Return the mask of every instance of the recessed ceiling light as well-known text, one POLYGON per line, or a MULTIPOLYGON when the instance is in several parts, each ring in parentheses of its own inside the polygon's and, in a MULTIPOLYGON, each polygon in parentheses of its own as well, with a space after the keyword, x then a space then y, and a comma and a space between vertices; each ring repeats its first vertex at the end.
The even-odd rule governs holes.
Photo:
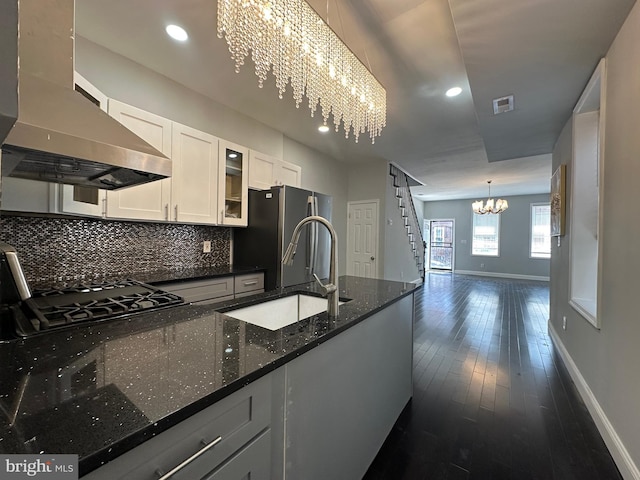
POLYGON ((446 96, 450 97, 454 97, 459 95, 460 93, 461 95, 462 89, 459 87, 453 87, 446 91, 446 96))
POLYGON ((318 127, 318 131, 322 132, 320 133, 325 133, 329 132, 330 129, 329 126, 325 125, 320 125, 322 126, 318 127))
POLYGON ((178 41, 182 42, 187 40, 188 36, 187 32, 181 27, 177 25, 167 25, 165 30, 169 36, 178 41))

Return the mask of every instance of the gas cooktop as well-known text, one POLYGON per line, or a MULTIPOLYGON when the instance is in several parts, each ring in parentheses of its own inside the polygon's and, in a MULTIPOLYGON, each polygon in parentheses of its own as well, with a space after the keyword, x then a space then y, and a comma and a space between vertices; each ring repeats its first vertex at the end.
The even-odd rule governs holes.
MULTIPOLYGON (((25 300, 23 311, 34 333, 62 327, 81 322, 96 321, 120 317, 135 313, 176 305, 184 303, 183 298, 179 296, 144 283, 133 280, 116 281, 118 282, 84 284, 60 289, 42 290, 33 291, 31 298, 25 300)), ((18 329, 21 334, 28 334, 31 329, 22 322, 21 328, 18 329)))

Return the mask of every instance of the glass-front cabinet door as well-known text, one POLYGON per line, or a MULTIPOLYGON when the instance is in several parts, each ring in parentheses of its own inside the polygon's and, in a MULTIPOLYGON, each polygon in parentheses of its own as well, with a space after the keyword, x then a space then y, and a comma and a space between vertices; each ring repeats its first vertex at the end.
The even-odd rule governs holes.
POLYGON ((219 153, 220 178, 219 194, 220 224, 234 226, 247 226, 248 176, 248 161, 249 153, 247 148, 226 141, 220 140, 219 153))

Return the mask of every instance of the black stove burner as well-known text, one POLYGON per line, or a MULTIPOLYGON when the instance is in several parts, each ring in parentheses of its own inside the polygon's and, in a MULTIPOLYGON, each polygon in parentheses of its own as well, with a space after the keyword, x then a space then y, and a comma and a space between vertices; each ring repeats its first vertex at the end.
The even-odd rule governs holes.
POLYGON ((102 320, 184 303, 182 297, 134 280, 127 280, 103 284, 88 284, 58 289, 35 291, 31 299, 25 301, 36 318, 31 321, 36 331, 46 330, 80 322, 95 320, 102 320))
POLYGON ((35 297, 39 297, 57 295, 63 295, 69 293, 84 293, 128 287, 135 285, 139 285, 142 283, 132 280, 124 280, 120 281, 117 281, 105 283, 97 283, 81 284, 73 286, 59 288, 35 290, 32 295, 35 297))

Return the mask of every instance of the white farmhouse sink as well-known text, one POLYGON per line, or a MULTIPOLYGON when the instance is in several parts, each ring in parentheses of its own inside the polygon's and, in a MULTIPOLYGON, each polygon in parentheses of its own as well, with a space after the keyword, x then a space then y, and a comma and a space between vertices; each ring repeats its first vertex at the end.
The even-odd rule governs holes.
MULTIPOLYGON (((312 316, 327 311, 328 303, 327 299, 303 294, 297 294, 279 298, 254 305, 224 312, 225 315, 271 330, 277 330, 298 321, 312 316)), ((339 304, 345 303, 340 300, 339 304)))

